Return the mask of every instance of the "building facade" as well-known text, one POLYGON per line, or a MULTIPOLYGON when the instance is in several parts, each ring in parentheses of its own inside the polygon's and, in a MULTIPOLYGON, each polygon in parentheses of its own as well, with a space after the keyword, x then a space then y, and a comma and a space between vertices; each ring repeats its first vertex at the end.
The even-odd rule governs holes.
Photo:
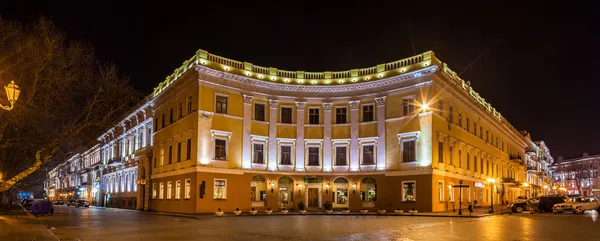
POLYGON ((600 154, 594 155, 589 155, 588 153, 584 153, 581 157, 566 159, 559 157, 556 163, 552 167, 554 181, 560 189, 561 188, 569 194, 572 195, 595 196, 600 196, 600 154))
MULTIPOLYGON (((151 97, 119 124, 98 138, 99 145, 82 154, 84 160, 91 159, 91 169, 99 171, 91 180, 99 182, 99 187, 91 185, 92 193, 100 205, 169 212, 194 213, 235 210, 296 208, 301 201, 309 209, 322 209, 328 201, 336 209, 416 209, 422 211, 442 211, 470 204, 487 205, 491 203, 512 202, 519 196, 543 195, 543 187, 553 179, 547 178, 551 156, 544 142, 533 142, 527 133, 518 131, 465 81, 460 78, 431 52, 368 68, 334 72, 286 71, 228 59, 200 50, 157 87, 151 97)), ((48 176, 61 181, 60 165, 48 176)), ((59 182, 53 188, 63 187, 59 182)))

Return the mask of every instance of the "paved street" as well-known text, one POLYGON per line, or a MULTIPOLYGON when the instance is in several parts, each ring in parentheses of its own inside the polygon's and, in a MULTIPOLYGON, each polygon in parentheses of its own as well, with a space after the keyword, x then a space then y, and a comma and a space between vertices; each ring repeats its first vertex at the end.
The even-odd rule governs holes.
POLYGON ((37 217, 61 240, 243 240, 579 240, 597 240, 600 235, 600 221, 596 212, 584 215, 518 214, 479 218, 394 217, 365 216, 298 216, 220 217, 204 216, 197 219, 93 208, 85 209, 62 206, 56 206, 56 212, 54 216, 37 217))

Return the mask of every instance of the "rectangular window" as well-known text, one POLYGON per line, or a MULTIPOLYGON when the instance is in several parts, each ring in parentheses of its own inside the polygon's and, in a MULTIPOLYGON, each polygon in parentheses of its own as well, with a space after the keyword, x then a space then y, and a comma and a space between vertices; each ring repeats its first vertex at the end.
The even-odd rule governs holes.
POLYGON ((502 139, 501 143, 501 147, 503 148, 501 148, 503 152, 504 150, 504 143, 502 139))
POLYGON ((439 163, 443 163, 444 162, 443 158, 444 150, 444 143, 442 142, 438 142, 438 161, 439 163))
POLYGON ((454 115, 454 108, 452 104, 450 104, 449 107, 449 113, 448 122, 450 123, 454 123, 453 117, 454 115))
POLYGON ((178 118, 181 119, 183 115, 183 109, 182 111, 183 105, 183 103, 181 102, 179 102, 178 109, 178 118))
POLYGON ((412 162, 416 161, 416 157, 415 148, 416 141, 414 140, 410 141, 404 141, 402 144, 403 162, 412 162))
POLYGON ((292 108, 290 107, 281 107, 281 123, 291 124, 292 122, 292 108))
POLYGON ((161 128, 164 128, 166 125, 166 120, 165 113, 162 113, 161 120, 162 118, 162 124, 161 128))
POLYGON ((173 113, 174 111, 172 107, 169 112, 170 116, 169 114, 169 124, 172 124, 174 121, 174 113, 173 113))
POLYGON ((187 114, 190 114, 192 111, 192 96, 189 96, 187 100, 187 114))
POLYGON ((260 121, 265 121, 266 117, 265 108, 265 104, 259 103, 255 103, 254 106, 254 116, 255 120, 260 121))
POLYGON ((219 139, 215 139, 215 160, 226 160, 226 140, 219 139))
POLYGON ((187 139, 186 156, 186 160, 190 160, 191 158, 191 154, 192 146, 191 142, 193 141, 191 139, 187 139))
POLYGON ((169 181, 167 183, 167 199, 171 199, 172 191, 172 183, 173 182, 169 181))
POLYGON ((281 146, 280 149, 281 155, 280 160, 280 164, 283 165, 291 165, 291 146, 281 146))
POLYGON ((455 201, 454 196, 454 183, 450 183, 449 188, 448 186, 449 190, 449 200, 450 202, 454 202, 455 201))
POLYGON ((370 122, 374 120, 374 116, 373 105, 364 105, 363 108, 363 122, 370 122))
POLYGON ((474 122, 474 135, 477 136, 477 124, 478 123, 474 122))
POLYGON ((159 199, 163 199, 164 197, 164 183, 162 182, 160 182, 159 187, 160 185, 159 194, 159 199))
POLYGON ((362 151, 363 163, 365 165, 370 165, 374 164, 374 145, 363 145, 362 151))
POLYGON ((190 199, 191 197, 191 179, 186 179, 185 181, 184 198, 186 199, 190 199))
POLYGON ((453 147, 451 146, 449 146, 449 161, 450 165, 454 165, 453 158, 453 147))
POLYGON ((157 166, 157 159, 155 156, 154 161, 154 166, 152 167, 156 168, 157 166))
POLYGON ((495 146, 498 147, 498 138, 496 135, 495 142, 495 146))
POLYGON ((462 152, 463 151, 459 150, 458 155, 459 168, 462 168, 462 152))
POLYGON ((175 192, 175 199, 179 200, 180 198, 181 200, 181 181, 179 180, 176 181, 175 192))
POLYGON ((228 97, 219 95, 216 96, 215 111, 216 113, 225 114, 229 113, 227 111, 228 97))
POLYGON ((168 164, 172 164, 172 146, 170 145, 168 149, 168 164))
POLYGON ((484 168, 483 163, 483 158, 480 158, 480 173, 483 174, 483 166, 484 168))
POLYGON ((181 142, 178 142, 177 145, 177 153, 176 160, 177 162, 181 162, 181 142))
POLYGON ((408 99, 403 99, 403 115, 405 116, 409 115, 413 113, 415 108, 414 102, 414 98, 410 98, 408 99))
POLYGON ((478 171, 478 167, 477 162, 478 164, 478 160, 477 156, 474 156, 473 161, 474 164, 473 171, 476 172, 478 171))
POLYGON ((256 143, 254 144, 253 145, 253 163, 263 164, 264 162, 264 144, 256 143))
POLYGON ((466 128, 467 132, 470 132, 470 118, 468 117, 466 117, 466 128))
POLYGON ((485 138, 486 142, 489 142, 489 133, 487 129, 485 132, 485 138))
POLYGON ((157 185, 158 184, 154 183, 152 185, 152 199, 156 199, 157 195, 157 185))
POLYGON ((318 108, 310 108, 309 111, 309 124, 320 124, 320 118, 319 113, 320 115, 320 109, 318 108))
POLYGON ((402 201, 416 201, 416 181, 403 181, 402 184, 402 201))
POLYGON ((308 147, 308 165, 311 166, 318 166, 320 165, 319 154, 319 147, 308 147))
POLYGON ((335 149, 335 156, 336 154, 335 165, 338 166, 343 166, 347 165, 347 159, 346 161, 347 155, 347 147, 345 146, 336 146, 335 149))
POLYGON ((343 124, 347 123, 347 108, 345 107, 339 107, 341 108, 336 108, 336 124, 343 124))
POLYGON ((438 201, 444 201, 444 183, 440 181, 437 183, 438 197, 438 201))
POLYGON ((214 199, 226 199, 226 180, 224 179, 215 179, 214 182, 214 199))
POLYGON ((483 128, 481 125, 479 129, 480 130, 479 132, 479 136, 482 140, 483 138, 483 128))
POLYGON ((458 126, 462 128, 463 127, 462 122, 462 112, 458 111, 458 126))
POLYGON ((466 168, 468 169, 466 170, 470 170, 470 153, 467 153, 467 163, 465 164, 467 164, 466 168))
POLYGON ((438 110, 441 116, 443 117, 443 115, 444 105, 443 100, 439 100, 438 103, 438 110))
POLYGON ((154 130, 158 130, 158 121, 156 117, 153 121, 154 121, 154 130))
POLYGON ((164 148, 161 148, 160 151, 160 166, 163 166, 164 164, 164 148))

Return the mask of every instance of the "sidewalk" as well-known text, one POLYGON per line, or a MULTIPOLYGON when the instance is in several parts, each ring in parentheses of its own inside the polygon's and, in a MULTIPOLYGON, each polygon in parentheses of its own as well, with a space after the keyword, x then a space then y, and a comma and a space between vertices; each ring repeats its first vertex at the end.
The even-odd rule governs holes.
MULTIPOLYGON (((342 215, 365 216, 405 216, 428 217, 443 217, 466 218, 479 218, 501 214, 502 214, 500 206, 495 207, 494 213, 489 213, 489 207, 476 207, 471 215, 467 209, 462 209, 462 215, 458 215, 458 210, 455 212, 450 211, 438 212, 424 212, 410 213, 405 210, 403 213, 395 213, 394 210, 386 210, 385 214, 380 214, 376 211, 370 211, 366 214, 358 212, 352 212, 345 214, 341 211, 335 211, 331 214, 328 214, 323 211, 311 211, 301 214, 297 212, 288 211, 287 215, 275 210, 271 214, 267 214, 263 211, 259 211, 254 215, 249 214, 247 211, 242 212, 238 217, 249 216, 271 216, 294 215, 342 215)), ((180 217, 197 219, 203 217, 211 217, 216 215, 213 213, 190 214, 178 213, 158 212, 150 211, 144 211, 125 209, 93 206, 91 207, 116 212, 133 212, 143 214, 160 215, 180 217)), ((236 217, 236 215, 232 212, 224 212, 223 217, 236 217)))
POLYGON ((0 211, 0 240, 7 241, 16 241, 25 240, 29 241, 34 240, 49 240, 58 241, 54 234, 44 226, 41 222, 37 220, 35 216, 23 208, 19 205, 13 204, 13 208, 6 213, 4 210, 0 211))

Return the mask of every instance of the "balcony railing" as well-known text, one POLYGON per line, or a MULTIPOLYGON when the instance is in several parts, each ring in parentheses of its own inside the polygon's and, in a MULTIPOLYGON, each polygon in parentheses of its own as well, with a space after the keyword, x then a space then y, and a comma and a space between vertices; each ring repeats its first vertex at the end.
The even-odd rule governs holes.
POLYGON ((109 159, 107 163, 108 166, 118 166, 123 165, 124 161, 124 158, 120 157, 114 157, 110 159, 109 159))

